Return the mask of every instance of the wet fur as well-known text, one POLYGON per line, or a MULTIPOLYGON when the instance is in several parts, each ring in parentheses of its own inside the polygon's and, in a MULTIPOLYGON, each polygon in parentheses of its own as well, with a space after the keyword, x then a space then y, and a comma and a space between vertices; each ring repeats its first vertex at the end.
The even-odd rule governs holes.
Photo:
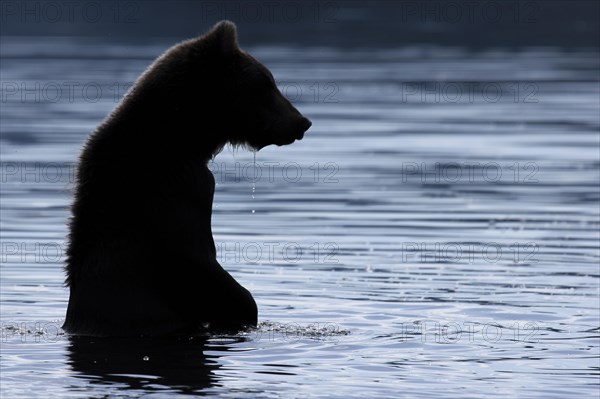
POLYGON ((119 105, 89 138, 80 157, 70 228, 66 270, 70 296, 64 329, 71 334, 98 336, 164 335, 209 330, 234 330, 257 324, 257 306, 250 293, 238 283, 218 263, 211 227, 212 204, 215 180, 206 163, 228 143, 258 149, 271 144, 284 145, 300 139, 311 124, 277 90, 270 72, 256 60, 238 48, 235 27, 231 22, 223 21, 202 37, 184 42, 170 49, 149 67, 119 105))

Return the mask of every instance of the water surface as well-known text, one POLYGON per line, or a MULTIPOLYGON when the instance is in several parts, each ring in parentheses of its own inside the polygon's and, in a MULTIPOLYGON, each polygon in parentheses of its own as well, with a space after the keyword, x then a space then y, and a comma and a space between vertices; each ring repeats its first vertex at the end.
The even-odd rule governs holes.
POLYGON ((314 122, 305 139, 288 147, 263 149, 254 160, 251 152, 227 149, 210 164, 218 183, 212 223, 221 263, 257 298, 261 326, 244 334, 179 340, 69 340, 60 329, 68 299, 63 272, 66 225, 72 194, 73 164, 87 136, 115 105, 131 83, 170 43, 127 45, 98 40, 2 38, 2 210, 1 219, 2 397, 170 397, 193 395, 258 398, 279 397, 386 397, 473 398, 489 396, 536 398, 591 397, 598 394, 599 361, 599 106, 598 53, 544 48, 471 52, 460 48, 412 47, 381 50, 298 49, 267 47, 248 49, 272 70, 282 91, 314 122))

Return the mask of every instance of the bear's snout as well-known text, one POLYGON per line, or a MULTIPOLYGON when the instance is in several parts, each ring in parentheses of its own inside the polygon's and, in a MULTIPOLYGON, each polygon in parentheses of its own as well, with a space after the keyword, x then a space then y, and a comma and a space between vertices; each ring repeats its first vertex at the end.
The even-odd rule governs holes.
POLYGON ((307 118, 306 117, 302 117, 300 122, 299 124, 300 130, 298 134, 297 139, 300 140, 304 137, 304 133, 312 126, 312 122, 307 118))
POLYGON ((304 117, 302 119, 301 126, 303 130, 303 132, 306 132, 312 125, 312 123, 308 118, 304 117))

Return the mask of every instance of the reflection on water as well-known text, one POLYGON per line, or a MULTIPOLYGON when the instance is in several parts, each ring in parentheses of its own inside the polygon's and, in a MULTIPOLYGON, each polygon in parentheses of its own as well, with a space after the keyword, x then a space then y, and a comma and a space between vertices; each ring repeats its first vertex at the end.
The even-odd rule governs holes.
POLYGON ((152 396, 201 394, 229 397, 482 397, 494 393, 511 397, 590 397, 597 393, 599 321, 599 110, 598 53, 548 49, 469 51, 458 48, 411 47, 383 50, 257 48, 249 50, 271 68, 282 91, 314 122, 305 139, 289 147, 261 149, 254 161, 252 152, 224 150, 210 166, 218 183, 212 223, 221 263, 256 296, 262 323, 258 330, 235 336, 139 341, 69 339, 59 330, 69 294, 63 285, 64 242, 73 177, 73 163, 87 135, 102 120, 145 66, 170 43, 134 46, 114 45, 97 40, 2 38, 2 212, 1 217, 2 397, 31 397, 46 391, 60 397, 152 396))
POLYGON ((165 387, 181 390, 181 393, 190 393, 214 386, 216 381, 214 372, 219 366, 216 356, 204 356, 205 340, 200 338, 144 339, 109 339, 69 338, 68 363, 78 375, 84 376, 93 384, 115 385, 123 390, 159 390, 165 387))

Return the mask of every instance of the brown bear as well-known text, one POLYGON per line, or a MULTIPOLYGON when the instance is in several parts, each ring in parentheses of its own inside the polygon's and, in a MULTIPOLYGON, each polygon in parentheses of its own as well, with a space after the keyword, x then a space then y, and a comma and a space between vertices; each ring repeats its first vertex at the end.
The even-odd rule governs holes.
POLYGON ((279 91, 269 69, 238 47, 235 24, 223 20, 203 36, 178 44, 159 57, 143 74, 117 107, 89 138, 80 157, 70 228, 66 267, 66 283, 71 290, 64 328, 67 333, 90 336, 151 336, 237 330, 257 324, 257 307, 252 295, 218 264, 211 226, 212 205, 215 181, 206 163, 228 143, 258 150, 268 145, 285 145, 301 139, 311 124, 279 91))

